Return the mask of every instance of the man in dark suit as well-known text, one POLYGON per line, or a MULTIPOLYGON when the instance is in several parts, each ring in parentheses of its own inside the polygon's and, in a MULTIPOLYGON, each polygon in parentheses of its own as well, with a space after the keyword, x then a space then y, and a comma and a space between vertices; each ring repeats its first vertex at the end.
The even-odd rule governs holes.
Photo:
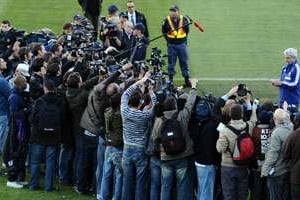
POLYGON ((78 0, 78 2, 81 6, 85 16, 86 17, 91 21, 93 26, 94 26, 95 35, 96 37, 94 38, 97 38, 98 30, 99 17, 101 12, 101 5, 103 1, 104 0, 78 0))
POLYGON ((138 23, 142 23, 144 25, 145 29, 144 36, 148 38, 149 38, 149 34, 147 24, 146 18, 145 18, 144 14, 141 13, 135 10, 135 6, 134 1, 130 0, 126 2, 127 10, 125 13, 128 17, 128 20, 132 22, 133 26, 134 26, 138 23))

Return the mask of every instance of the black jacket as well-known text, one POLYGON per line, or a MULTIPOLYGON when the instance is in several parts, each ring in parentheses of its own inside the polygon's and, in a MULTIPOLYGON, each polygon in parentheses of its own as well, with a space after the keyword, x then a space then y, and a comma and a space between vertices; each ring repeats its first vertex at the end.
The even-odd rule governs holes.
POLYGON ((31 75, 29 86, 30 84, 30 97, 34 100, 36 100, 44 94, 43 85, 43 77, 40 76, 34 73, 32 76, 31 75))
POLYGON ((215 120, 211 119, 200 126, 195 125, 192 129, 194 133, 194 139, 193 137, 194 142, 195 160, 197 163, 205 165, 220 165, 221 159, 221 154, 218 153, 216 149, 216 143, 219 137, 219 133, 216 129, 219 123, 215 120))
POLYGON ((81 88, 68 88, 66 94, 66 98, 72 114, 72 118, 73 134, 76 137, 82 134, 84 130, 82 129, 80 125, 80 121, 87 105, 88 103, 88 97, 91 89, 97 84, 99 79, 98 77, 95 77, 85 82, 81 88))
POLYGON ((91 133, 95 134, 96 135, 101 134, 101 136, 105 139, 104 132, 99 132, 104 129, 105 129, 105 122, 104 113, 105 109, 109 107, 110 103, 109 102, 110 98, 106 93, 106 89, 109 84, 116 81, 116 80, 119 76, 121 72, 117 71, 108 78, 104 80, 100 83, 96 85, 89 96, 88 100, 88 104, 82 116, 80 126, 91 133))
POLYGON ((91 14, 89 15, 99 16, 100 14, 100 12, 102 0, 78 0, 78 2, 81 6, 84 12, 91 14))
MULTIPOLYGON (((38 122, 40 113, 43 112, 42 106, 43 102, 41 101, 43 101, 50 105, 51 104, 55 104, 59 105, 60 109, 58 109, 56 115, 63 118, 64 114, 65 116, 64 109, 65 111, 64 105, 63 98, 62 98, 58 96, 54 93, 47 93, 38 99, 35 103, 29 120, 32 126, 31 128, 30 143, 34 143, 44 145, 58 145, 61 141, 61 133, 49 134, 42 134, 39 128, 38 127, 38 122)), ((61 128, 63 125, 63 120, 61 120, 61 128)))

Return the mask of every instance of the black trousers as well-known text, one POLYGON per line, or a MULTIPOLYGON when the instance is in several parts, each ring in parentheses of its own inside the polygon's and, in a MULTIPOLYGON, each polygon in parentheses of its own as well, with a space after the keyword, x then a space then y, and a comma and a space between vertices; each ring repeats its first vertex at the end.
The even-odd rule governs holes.
POLYGON ((291 184, 291 192, 292 200, 299 200, 300 198, 300 184, 291 184))

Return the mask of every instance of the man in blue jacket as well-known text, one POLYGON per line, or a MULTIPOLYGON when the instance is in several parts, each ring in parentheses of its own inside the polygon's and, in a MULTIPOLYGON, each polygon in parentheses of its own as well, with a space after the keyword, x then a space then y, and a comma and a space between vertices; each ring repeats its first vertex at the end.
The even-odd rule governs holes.
POLYGON ((297 49, 291 48, 289 48, 284 51, 285 63, 282 68, 281 77, 280 75, 280 80, 271 80, 272 85, 278 87, 279 87, 279 97, 278 104, 281 108, 282 106, 284 101, 288 101, 287 102, 289 106, 292 110, 297 110, 299 104, 300 90, 300 80, 299 82, 300 74, 300 70, 299 66, 297 62, 297 49))
POLYGON ((6 137, 8 130, 8 121, 9 111, 8 100, 10 93, 10 87, 8 83, 4 78, 2 74, 5 69, 7 68, 6 63, 4 59, 0 57, 0 155, 2 154, 4 141, 6 137))

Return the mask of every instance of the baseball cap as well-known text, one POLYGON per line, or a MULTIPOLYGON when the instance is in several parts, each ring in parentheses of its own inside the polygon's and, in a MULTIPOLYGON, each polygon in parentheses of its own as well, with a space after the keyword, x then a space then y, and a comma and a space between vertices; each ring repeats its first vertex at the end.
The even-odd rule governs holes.
POLYGON ((115 5, 110 5, 108 8, 108 13, 111 14, 109 15, 114 14, 118 11, 119 11, 118 7, 115 5))
POLYGON ((140 30, 143 34, 145 30, 145 26, 141 23, 137 23, 134 27, 133 29, 140 30))
POLYGON ((173 5, 168 9, 171 11, 179 11, 179 7, 177 5, 173 5))

